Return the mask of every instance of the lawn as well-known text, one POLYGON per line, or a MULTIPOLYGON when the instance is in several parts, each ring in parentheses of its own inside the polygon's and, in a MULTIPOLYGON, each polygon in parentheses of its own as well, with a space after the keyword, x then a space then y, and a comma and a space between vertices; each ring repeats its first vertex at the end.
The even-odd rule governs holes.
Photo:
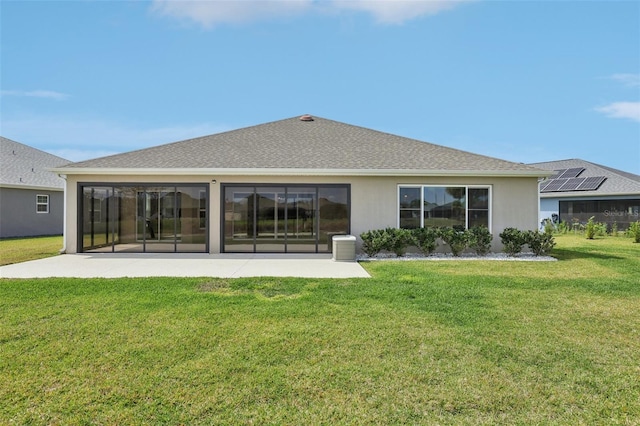
POLYGON ((0 266, 48 257, 57 255, 63 246, 63 240, 62 236, 46 236, 44 237, 5 239, 0 240, 0 266))
POLYGON ((627 238, 588 239, 571 235, 557 237, 556 262, 443 261, 375 262, 363 264, 373 278, 341 280, 331 279, 91 279, 0 280, 0 424, 489 424, 640 424, 640 246, 627 238))

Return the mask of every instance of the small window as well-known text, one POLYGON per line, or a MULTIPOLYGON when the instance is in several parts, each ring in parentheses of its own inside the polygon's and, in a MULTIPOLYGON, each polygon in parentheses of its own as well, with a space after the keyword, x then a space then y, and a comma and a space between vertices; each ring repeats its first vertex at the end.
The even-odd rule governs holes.
POLYGON ((49 196, 47 195, 37 195, 36 198, 36 212, 39 213, 49 213, 49 196))

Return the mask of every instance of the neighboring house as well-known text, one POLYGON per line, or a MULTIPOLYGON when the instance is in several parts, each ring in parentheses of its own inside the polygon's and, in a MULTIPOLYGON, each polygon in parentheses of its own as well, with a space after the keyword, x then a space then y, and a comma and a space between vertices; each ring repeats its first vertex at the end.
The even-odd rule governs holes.
POLYGON ((498 234, 505 228, 538 229, 538 179, 551 174, 533 167, 474 154, 321 118, 306 115, 246 128, 67 165, 54 170, 67 178, 67 222, 65 242, 67 252, 228 252, 315 253, 330 252, 332 235, 357 234, 378 228, 459 225, 486 225, 494 233, 494 246, 500 248, 498 234))
POLYGON ((64 180, 49 170, 54 167, 61 167, 70 161, 0 136, 0 238, 51 235, 62 235, 64 218, 64 180))
POLYGON ((557 222, 562 220, 570 225, 583 225, 593 216, 595 221, 605 223, 611 228, 612 224, 617 224, 618 230, 626 230, 631 222, 640 221, 640 176, 601 165, 578 159, 565 160, 530 164, 531 166, 555 172, 554 174, 540 184, 540 220, 551 219, 557 222))

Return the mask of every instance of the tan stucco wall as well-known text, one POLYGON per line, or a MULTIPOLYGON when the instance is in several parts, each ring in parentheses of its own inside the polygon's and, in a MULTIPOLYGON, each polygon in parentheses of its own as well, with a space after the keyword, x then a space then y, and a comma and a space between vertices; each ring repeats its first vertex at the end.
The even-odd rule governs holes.
POLYGON ((237 183, 312 184, 330 183, 351 185, 351 233, 357 236, 364 231, 397 226, 398 214, 398 185, 489 185, 491 189, 491 230, 494 236, 494 250, 501 250, 498 234, 506 227, 514 227, 520 229, 538 229, 538 191, 537 178, 489 177, 334 177, 294 176, 187 176, 116 176, 98 175, 94 176, 71 175, 67 177, 67 197, 65 248, 67 253, 75 253, 77 248, 77 197, 77 183, 84 183, 208 183, 210 190, 210 249, 212 253, 220 253, 220 192, 221 184, 237 183))

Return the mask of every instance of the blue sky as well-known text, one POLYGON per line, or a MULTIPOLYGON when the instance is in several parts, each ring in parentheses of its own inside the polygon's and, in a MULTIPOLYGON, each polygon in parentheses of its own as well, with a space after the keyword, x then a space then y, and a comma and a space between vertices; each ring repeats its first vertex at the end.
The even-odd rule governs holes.
POLYGON ((577 157, 640 175, 640 1, 332 1, 300 0, 278 1, 10 1, 0 1, 1 32, 0 133, 6 137, 72 160, 83 160, 297 116, 309 114, 517 162, 539 162, 577 157))

